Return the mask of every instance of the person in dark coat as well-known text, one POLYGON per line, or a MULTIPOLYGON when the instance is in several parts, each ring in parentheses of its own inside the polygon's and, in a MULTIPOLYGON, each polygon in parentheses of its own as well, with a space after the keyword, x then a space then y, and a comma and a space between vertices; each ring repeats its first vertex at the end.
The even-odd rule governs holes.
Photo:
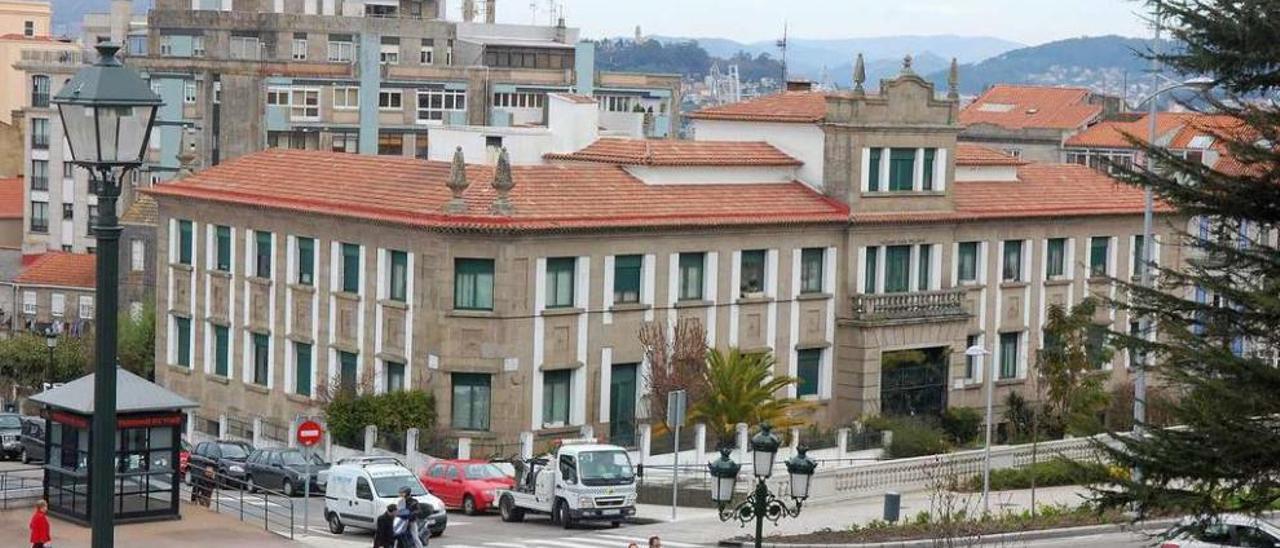
POLYGON ((396 540, 394 525, 398 508, 397 504, 389 504, 386 509, 386 512, 378 517, 376 521, 373 548, 395 548, 396 540))

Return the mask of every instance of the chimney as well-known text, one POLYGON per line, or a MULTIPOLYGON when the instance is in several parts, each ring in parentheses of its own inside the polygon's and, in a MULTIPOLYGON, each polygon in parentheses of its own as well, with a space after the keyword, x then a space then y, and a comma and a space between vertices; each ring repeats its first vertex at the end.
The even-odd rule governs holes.
POLYGON ((813 90, 813 82, 806 80, 788 80, 786 83, 786 91, 791 92, 808 92, 813 90))
POLYGON ((509 194, 515 185, 513 178, 507 150, 504 146, 500 151, 494 171, 494 178, 491 186, 497 191, 497 196, 491 206, 491 214, 509 216, 514 212, 514 207, 509 198, 509 194))
POLYGON ((194 174, 198 158, 198 154, 196 150, 195 128, 185 128, 180 144, 180 151, 177 157, 180 165, 179 174, 180 177, 186 177, 194 174))
POLYGON ((132 2, 129 0, 111 0, 110 6, 109 19, 110 35, 111 41, 117 44, 124 45, 130 30, 130 26, 132 10, 132 2))
POLYGON ((496 23, 496 0, 485 0, 485 19, 486 23, 492 24, 496 23))
POLYGON ((464 199, 463 195, 469 184, 466 177, 466 167, 462 147, 458 145, 453 158, 450 173, 450 177, 446 184, 452 193, 452 198, 444 207, 445 212, 450 213, 465 213, 467 210, 467 205, 464 199))

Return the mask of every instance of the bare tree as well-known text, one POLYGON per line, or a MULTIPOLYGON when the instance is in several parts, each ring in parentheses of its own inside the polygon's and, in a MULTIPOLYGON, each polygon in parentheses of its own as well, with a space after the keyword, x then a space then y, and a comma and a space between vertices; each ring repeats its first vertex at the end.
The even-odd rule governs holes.
POLYGON ((693 318, 678 319, 669 335, 665 322, 645 322, 641 327, 638 335, 649 366, 644 381, 648 387, 648 416, 658 429, 665 425, 667 395, 674 390, 686 390, 689 407, 707 395, 707 382, 704 373, 706 366, 706 332, 700 320, 693 318))

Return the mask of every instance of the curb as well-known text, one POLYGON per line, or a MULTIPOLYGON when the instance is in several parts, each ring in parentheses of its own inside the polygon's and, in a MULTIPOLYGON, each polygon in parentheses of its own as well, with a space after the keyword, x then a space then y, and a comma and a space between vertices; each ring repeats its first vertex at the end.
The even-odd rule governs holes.
MULTIPOLYGON (((1144 529, 1153 527, 1163 529, 1178 523, 1181 518, 1166 518, 1136 523, 1122 523, 1004 533, 981 536, 958 537, 952 540, 960 543, 1026 541, 1076 537, 1144 529)), ((765 542, 761 546, 776 548, 932 548, 938 545, 938 539, 914 539, 909 540, 868 543, 821 544, 815 543, 773 543, 765 542)), ((741 547, 750 546, 749 541, 727 540, 717 544, 723 547, 741 547)))

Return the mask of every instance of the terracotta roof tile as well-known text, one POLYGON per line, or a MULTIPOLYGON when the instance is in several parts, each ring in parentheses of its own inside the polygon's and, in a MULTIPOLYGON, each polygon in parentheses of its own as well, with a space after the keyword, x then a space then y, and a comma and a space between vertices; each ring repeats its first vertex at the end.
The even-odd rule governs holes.
MULTIPOLYGON (((1252 140, 1257 139, 1258 133, 1251 128, 1241 119, 1227 115, 1204 114, 1187 117, 1182 126, 1169 142, 1168 147, 1176 149, 1192 148, 1200 143, 1192 142, 1199 136, 1211 137, 1210 148, 1219 148, 1211 145, 1221 145, 1224 139, 1231 139, 1252 140)), ((1205 148, 1198 146, 1194 148, 1205 148)))
POLYGON ((354 218, 446 230, 516 230, 537 231, 609 228, 791 224, 840 222, 847 218, 848 208, 800 183, 646 185, 618 166, 592 164, 517 166, 512 169, 516 185, 510 196, 516 212, 511 216, 492 215, 489 208, 496 194, 491 185, 493 167, 472 165, 466 171, 470 185, 464 195, 469 212, 449 215, 442 210, 452 195, 444 183, 449 178, 450 164, 405 158, 310 151, 271 149, 232 160, 185 178, 144 191, 159 197, 185 197, 354 218))
POLYGON ((25 268, 13 281, 18 285, 43 285, 94 289, 96 285, 96 256, 89 254, 76 254, 61 252, 47 252, 37 258, 25 268))
POLYGON ((983 146, 969 143, 958 143, 956 149, 955 162, 957 166, 1015 166, 1024 165, 1029 163, 1000 151, 983 146))
POLYGON ((1091 91, 1084 88, 1054 87, 1018 85, 995 85, 960 112, 960 122, 965 125, 989 124, 1010 129, 1039 128, 1056 129, 1074 129, 1084 127, 1097 119, 1103 112, 1102 106, 1087 103, 1091 91))
POLYGON ((662 140, 647 140, 606 138, 598 140, 582 150, 571 153, 544 155, 546 159, 609 163, 623 165, 671 166, 798 166, 803 163, 765 142, 662 140))
POLYGON ((148 225, 153 226, 157 224, 158 216, 158 208, 154 197, 147 194, 139 193, 136 197, 134 202, 119 219, 122 224, 143 225, 148 225))
POLYGON ((0 178, 0 219, 20 219, 24 217, 24 190, 22 177, 0 178))
POLYGON ((688 114, 689 118, 707 120, 728 120, 799 123, 815 123, 825 119, 827 92, 797 91, 773 94, 735 103, 711 107, 688 114))
MULTIPOLYGON (((1118 181, 1096 170, 1076 164, 1049 164, 1031 163, 1018 168, 1019 181, 977 182, 955 182, 953 192, 955 209, 951 211, 856 213, 851 217, 854 223, 879 224, 930 222, 956 222, 995 219, 1115 215, 1139 215, 1144 209, 1144 196, 1141 190, 1118 181)), ((1162 205, 1157 210, 1166 213, 1172 210, 1162 205)))
MULTIPOLYGON (((1110 120, 1099 123, 1067 139, 1064 145, 1068 147, 1133 149, 1133 145, 1129 141, 1130 137, 1137 138, 1140 143, 1146 143, 1149 132, 1147 115, 1144 115, 1134 121, 1120 120, 1110 120)), ((1158 114, 1156 120, 1158 137, 1167 135, 1171 132, 1179 130, 1190 119, 1197 115, 1193 113, 1170 113, 1164 112, 1158 114)))

